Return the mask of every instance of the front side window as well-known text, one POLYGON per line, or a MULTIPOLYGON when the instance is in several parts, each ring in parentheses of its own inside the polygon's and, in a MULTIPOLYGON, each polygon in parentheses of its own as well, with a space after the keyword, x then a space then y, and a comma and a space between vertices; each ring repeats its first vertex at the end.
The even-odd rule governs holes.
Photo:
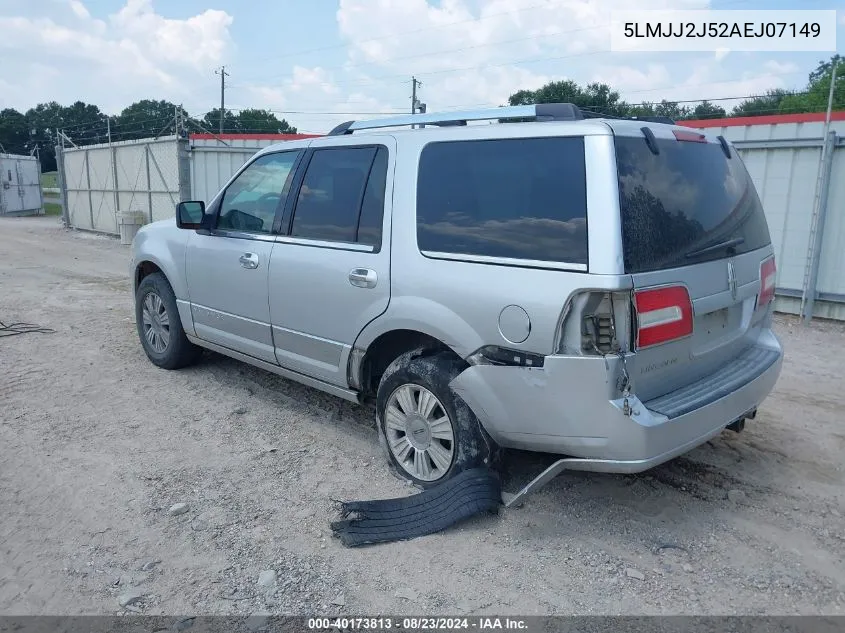
POLYGON ((588 259, 586 185, 584 141, 582 137, 556 137, 470 141, 438 142, 427 145, 420 155, 417 191, 417 239, 420 251, 586 265, 588 259))
POLYGON ((315 151, 307 167, 294 212, 291 236, 322 241, 362 243, 378 248, 381 243, 381 234, 387 166, 387 148, 365 147, 321 149, 315 151))
POLYGON ((271 233, 277 209, 284 204, 290 184, 291 176, 299 151, 291 151, 264 155, 257 159, 243 171, 227 189, 222 200, 217 228, 222 229, 262 233, 271 233))

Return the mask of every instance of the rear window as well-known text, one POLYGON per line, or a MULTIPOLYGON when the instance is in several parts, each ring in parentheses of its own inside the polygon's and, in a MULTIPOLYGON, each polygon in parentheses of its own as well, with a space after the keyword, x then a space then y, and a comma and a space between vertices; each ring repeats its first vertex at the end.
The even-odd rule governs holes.
POLYGON ((729 160, 719 144, 656 139, 659 155, 651 153, 644 137, 615 137, 618 170, 625 270, 630 274, 686 265, 729 256, 728 249, 718 249, 695 255, 694 251, 728 241, 735 242, 730 253, 738 254, 764 247, 771 242, 765 217, 756 190, 744 165, 733 149, 729 160))
POLYGON ((583 137, 559 137, 554 138, 512 139, 431 143, 421 152, 417 190, 417 238, 420 251, 579 264, 587 264, 586 184, 583 137))

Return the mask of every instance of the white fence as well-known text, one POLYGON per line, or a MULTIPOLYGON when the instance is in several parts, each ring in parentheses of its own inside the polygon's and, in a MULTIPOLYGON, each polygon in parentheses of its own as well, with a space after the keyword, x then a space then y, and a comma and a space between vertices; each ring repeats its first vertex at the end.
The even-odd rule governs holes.
POLYGON ((187 142, 171 137, 86 146, 79 148, 63 148, 59 162, 60 179, 65 201, 64 217, 67 224, 75 228, 114 234, 118 233, 121 212, 142 212, 149 222, 173 217, 175 206, 181 196, 179 165, 181 145, 187 142))
POLYGON ((190 140, 190 165, 191 193, 194 199, 210 202, 237 169, 245 163, 255 152, 264 147, 287 140, 307 138, 315 135, 274 135, 264 134, 224 135, 223 139, 211 134, 193 134, 190 140))
MULTIPOLYGON (((739 149, 758 190, 765 209, 777 258, 778 269, 776 309, 797 315, 808 303, 813 315, 845 321, 845 197, 845 113, 833 113, 827 165, 821 165, 823 124, 818 115, 794 115, 688 123, 723 135, 739 149), (814 214, 819 196, 828 200, 823 213, 814 214), (818 178, 829 170, 828 178, 818 178)), ((65 176, 66 221, 69 226, 118 234, 121 211, 143 210, 150 221, 172 217, 177 200, 194 199, 209 202, 238 168, 260 148, 294 137, 278 135, 224 135, 222 140, 212 134, 192 135, 190 140, 172 137, 64 150, 59 172, 65 176)))
POLYGON ((796 314, 809 302, 815 316, 845 320, 845 178, 845 112, 836 112, 830 127, 828 160, 822 165, 822 153, 824 129, 823 114, 784 115, 692 123, 697 127, 707 127, 709 132, 722 135, 737 147, 755 183, 765 210, 777 260, 777 307, 779 311, 796 314), (817 272, 815 282, 812 273, 815 264, 817 272))
POLYGON ((0 152, 0 215, 33 215, 42 213, 43 199, 40 179, 41 175, 40 164, 36 156, 4 154, 0 152))

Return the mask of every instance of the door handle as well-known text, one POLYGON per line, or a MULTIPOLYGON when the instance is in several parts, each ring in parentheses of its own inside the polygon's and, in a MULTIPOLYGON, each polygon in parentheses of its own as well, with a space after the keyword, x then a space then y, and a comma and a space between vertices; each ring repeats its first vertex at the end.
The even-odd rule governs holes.
POLYGON ((249 253, 244 253, 239 259, 241 266, 247 269, 256 269, 259 265, 259 258, 257 254, 249 253))
POLYGON ((353 286, 364 288, 373 288, 377 285, 378 277, 376 272, 370 269, 362 268, 356 268, 351 270, 348 277, 350 282, 353 286))

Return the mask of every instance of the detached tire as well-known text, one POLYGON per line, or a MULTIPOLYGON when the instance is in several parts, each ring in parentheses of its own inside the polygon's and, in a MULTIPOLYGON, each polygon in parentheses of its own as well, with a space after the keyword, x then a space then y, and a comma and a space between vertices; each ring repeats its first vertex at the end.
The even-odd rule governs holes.
POLYGON ((144 351, 152 363, 164 369, 177 369, 195 363, 203 351, 188 340, 183 329, 176 302, 175 295, 165 276, 160 273, 152 273, 141 280, 135 296, 135 315, 138 334, 144 351))
POLYGON ((498 449, 467 404, 448 385, 467 365, 449 352, 426 353, 422 348, 401 355, 388 366, 379 383, 376 400, 376 419, 380 441, 387 454, 390 465, 396 474, 424 488, 434 486, 468 469, 485 466, 496 467, 498 449))

